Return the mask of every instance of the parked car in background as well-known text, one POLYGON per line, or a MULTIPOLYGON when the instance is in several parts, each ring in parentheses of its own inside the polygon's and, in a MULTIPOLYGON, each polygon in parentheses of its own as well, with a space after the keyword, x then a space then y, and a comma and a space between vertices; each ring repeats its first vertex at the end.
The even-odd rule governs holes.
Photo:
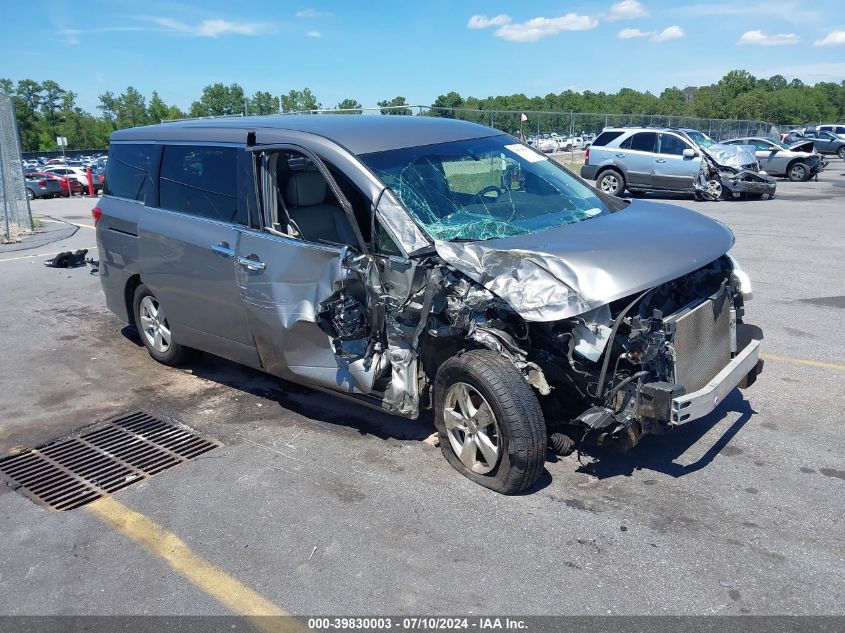
POLYGON ((802 133, 797 132, 790 133, 784 141, 787 145, 791 146, 802 141, 813 141, 814 151, 823 154, 829 154, 838 155, 840 158, 845 159, 845 138, 838 136, 832 132, 813 130, 807 130, 802 133))
POLYGON ((742 137, 721 142, 730 145, 751 145, 755 147, 756 156, 761 168, 770 174, 785 177, 794 182, 801 182, 806 181, 815 176, 823 170, 824 166, 820 155, 804 149, 806 142, 791 146, 778 140, 756 137, 742 137))
POLYGON ((774 196, 777 182, 761 170, 752 152, 715 144, 704 147, 694 142, 686 133, 674 128, 657 128, 625 127, 621 128, 606 128, 587 150, 580 176, 596 181, 596 186, 605 193, 620 197, 626 189, 630 192, 659 191, 686 193, 709 199, 726 199, 744 194, 755 196, 774 196))
POLYGON ((60 175, 52 172, 35 172, 35 175, 40 176, 58 181, 62 192, 63 196, 68 197, 77 193, 81 194, 83 190, 82 184, 74 178, 60 175))
POLYGON ((47 176, 30 173, 25 175, 26 197, 31 200, 39 198, 52 198, 62 195, 62 190, 58 181, 47 176))
MULTIPOLYGON (((76 179, 83 186, 83 195, 87 195, 89 190, 88 187, 88 181, 86 169, 79 167, 57 166, 52 166, 48 167, 45 167, 42 171, 56 174, 76 179)), ((95 193, 98 193, 102 188, 102 183, 95 180, 94 185, 95 193)))
POLYGON ((753 384, 759 370, 760 330, 743 322, 751 281, 729 254, 735 238, 725 225, 687 209, 637 199, 629 203, 588 186, 571 172, 511 136, 485 126, 448 118, 325 115, 188 121, 114 131, 105 194, 94 210, 101 280, 108 308, 134 325, 153 359, 174 366, 198 349, 410 419, 431 408, 444 459, 468 479, 501 493, 522 493, 542 476, 548 448, 593 441, 630 447, 647 434, 662 432, 711 414, 736 387, 753 384))
POLYGON ((824 124, 816 126, 816 131, 824 131, 832 133, 840 137, 841 138, 845 139, 845 124, 824 124))

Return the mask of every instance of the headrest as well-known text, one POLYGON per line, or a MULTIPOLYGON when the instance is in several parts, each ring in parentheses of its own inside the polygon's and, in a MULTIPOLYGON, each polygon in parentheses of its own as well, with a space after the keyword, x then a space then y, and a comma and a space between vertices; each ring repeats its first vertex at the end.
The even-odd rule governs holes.
POLYGON ((302 172, 294 172, 289 178, 286 189, 286 200, 289 205, 295 207, 309 206, 322 203, 325 200, 327 184, 322 174, 316 171, 304 171, 302 172))

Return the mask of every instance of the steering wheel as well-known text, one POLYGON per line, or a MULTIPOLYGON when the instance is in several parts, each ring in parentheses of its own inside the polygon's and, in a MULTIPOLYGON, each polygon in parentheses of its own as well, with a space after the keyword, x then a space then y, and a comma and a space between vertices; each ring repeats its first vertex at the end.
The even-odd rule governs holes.
POLYGON ((486 194, 496 192, 496 196, 495 199, 489 201, 497 201, 503 192, 501 188, 494 185, 486 186, 474 195, 480 199, 490 199, 486 194))

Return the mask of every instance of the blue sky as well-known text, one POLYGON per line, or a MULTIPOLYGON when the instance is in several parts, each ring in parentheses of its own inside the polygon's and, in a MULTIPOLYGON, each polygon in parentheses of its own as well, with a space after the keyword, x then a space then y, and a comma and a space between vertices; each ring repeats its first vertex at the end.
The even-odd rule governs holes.
POLYGON ((249 94, 260 89, 280 93, 309 86, 326 107, 350 96, 371 107, 378 100, 403 94, 413 104, 430 104, 437 95, 454 89, 466 97, 524 92, 530 96, 569 89, 616 91, 623 86, 659 92, 665 86, 711 83, 733 68, 744 68, 759 76, 778 74, 808 82, 845 80, 845 7, 842 0, 623 0, 619 1, 381 0, 358 1, 278 0, 167 2, 140 0, 79 1, 43 0, 35 8, 18 0, 1 0, 4 36, 0 42, 0 77, 52 79, 79 94, 79 105, 93 112, 103 91, 121 92, 131 84, 147 96, 156 88, 166 102, 187 108, 209 82, 240 83, 249 94))

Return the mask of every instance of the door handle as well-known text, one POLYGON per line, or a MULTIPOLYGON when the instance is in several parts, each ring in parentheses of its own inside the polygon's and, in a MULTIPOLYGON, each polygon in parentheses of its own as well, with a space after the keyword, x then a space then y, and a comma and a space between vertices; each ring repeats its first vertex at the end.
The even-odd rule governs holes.
POLYGON ((223 256, 230 257, 234 256, 234 249, 230 248, 228 242, 219 242, 221 243, 211 245, 211 249, 216 253, 223 256))
POLYGON ((655 162, 658 163, 665 163, 667 162, 666 159, 656 159, 655 162))
POLYGON ((253 259, 254 256, 247 257, 237 256, 237 263, 242 266, 252 271, 257 271, 262 270, 266 268, 266 264, 258 259, 257 258, 253 259))
POLYGON ((615 156, 618 158, 623 158, 627 155, 623 153, 621 154, 616 154, 615 156))

